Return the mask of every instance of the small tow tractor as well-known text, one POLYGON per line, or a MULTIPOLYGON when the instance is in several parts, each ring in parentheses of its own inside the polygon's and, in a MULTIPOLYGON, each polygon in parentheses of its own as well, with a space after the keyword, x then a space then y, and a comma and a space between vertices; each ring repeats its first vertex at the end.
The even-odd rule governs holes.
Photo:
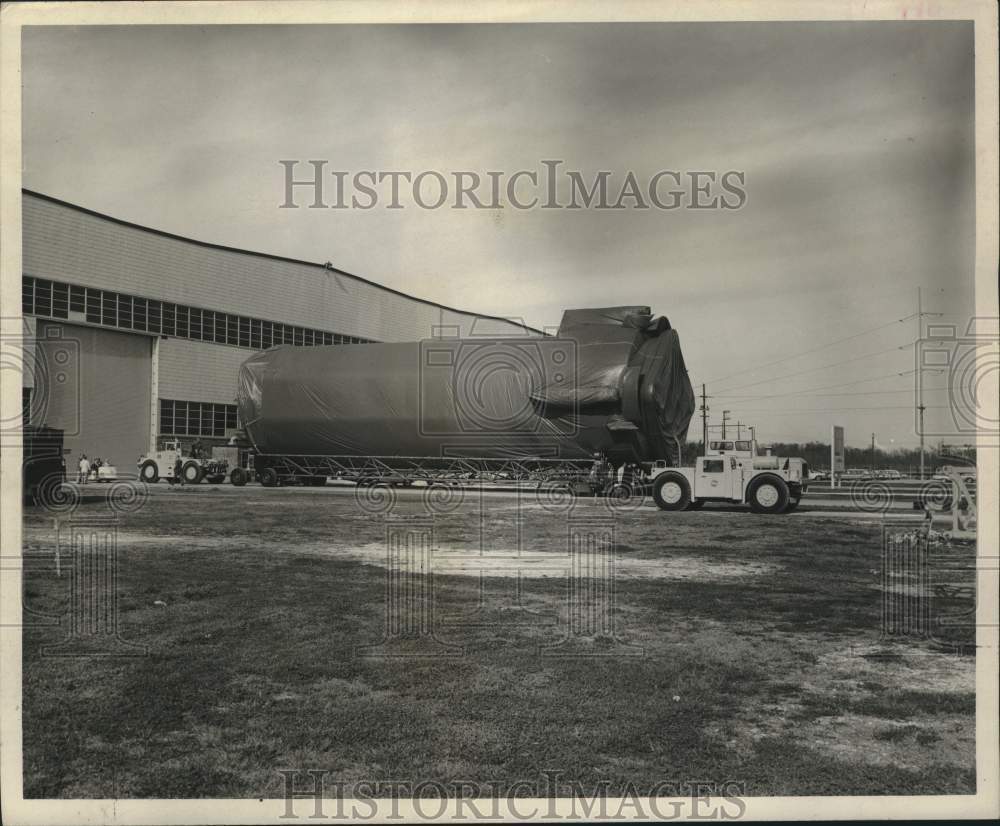
POLYGON ((755 440, 711 440, 705 455, 697 459, 694 467, 668 467, 663 463, 656 463, 650 473, 653 498, 659 508, 668 511, 693 510, 702 507, 706 501, 748 505, 753 512, 765 514, 787 513, 797 507, 808 486, 808 466, 804 459, 757 455, 757 446, 755 440))

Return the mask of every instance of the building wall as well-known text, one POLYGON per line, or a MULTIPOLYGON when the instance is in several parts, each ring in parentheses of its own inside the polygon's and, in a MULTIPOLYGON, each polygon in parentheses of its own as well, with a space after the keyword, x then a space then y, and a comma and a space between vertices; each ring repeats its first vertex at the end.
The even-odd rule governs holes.
POLYGON ((216 402, 233 403, 236 395, 237 377, 240 365, 253 354, 250 350, 242 348, 169 338, 160 340, 158 363, 158 394, 160 398, 205 402, 216 402))

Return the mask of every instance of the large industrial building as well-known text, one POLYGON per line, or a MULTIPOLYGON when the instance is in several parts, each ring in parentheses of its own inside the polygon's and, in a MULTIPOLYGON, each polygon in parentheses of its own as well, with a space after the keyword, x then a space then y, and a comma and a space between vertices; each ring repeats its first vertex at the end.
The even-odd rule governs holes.
POLYGON ((464 312, 402 293, 326 265, 215 245, 140 226, 24 189, 23 194, 23 314, 25 319, 24 400, 28 423, 64 429, 70 468, 82 452, 115 463, 121 472, 132 472, 136 458, 167 436, 189 443, 199 438, 207 445, 224 443, 238 428, 235 400, 238 367, 252 353, 280 343, 302 346, 361 344, 374 341, 412 341, 439 335, 537 335, 541 332, 505 319, 464 312))

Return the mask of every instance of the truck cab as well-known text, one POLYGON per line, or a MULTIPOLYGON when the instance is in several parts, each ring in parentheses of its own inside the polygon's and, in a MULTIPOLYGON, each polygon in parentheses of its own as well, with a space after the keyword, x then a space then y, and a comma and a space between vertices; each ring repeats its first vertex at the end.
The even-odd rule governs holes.
POLYGON ((755 513, 782 513, 795 509, 806 490, 808 481, 808 466, 803 459, 759 455, 755 440, 724 440, 709 441, 704 455, 696 459, 694 467, 675 468, 653 467, 652 489, 654 501, 662 510, 678 510, 697 509, 707 501, 747 504, 755 513))

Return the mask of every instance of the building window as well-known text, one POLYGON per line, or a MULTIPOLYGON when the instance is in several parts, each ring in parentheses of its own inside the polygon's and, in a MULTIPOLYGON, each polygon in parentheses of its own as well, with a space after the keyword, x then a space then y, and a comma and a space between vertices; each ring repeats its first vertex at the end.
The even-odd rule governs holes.
POLYGON ((238 426, 237 407, 233 404, 194 402, 164 399, 160 399, 159 428, 161 436, 197 436, 219 438, 225 438, 227 430, 233 430, 238 426))
POLYGON ((170 303, 131 295, 22 276, 22 310, 23 314, 67 319, 70 312, 84 314, 88 324, 132 330, 260 350, 282 344, 301 346, 332 345, 364 342, 368 340, 331 332, 170 303))
POLYGON ((26 278, 22 280, 22 313, 25 315, 35 315, 34 295, 35 279, 26 278))
POLYGON ((164 303, 162 307, 162 334, 168 336, 176 336, 176 308, 174 304, 164 303))
POLYGON ((69 287, 67 284, 53 283, 52 292, 52 315, 58 318, 64 319, 68 318, 69 302, 69 287))
POLYGON ((43 280, 37 280, 35 287, 35 310, 36 314, 50 316, 52 315, 51 291, 51 282, 43 280))
POLYGON ((70 286, 70 311, 78 313, 84 313, 86 309, 86 291, 84 287, 70 286))

